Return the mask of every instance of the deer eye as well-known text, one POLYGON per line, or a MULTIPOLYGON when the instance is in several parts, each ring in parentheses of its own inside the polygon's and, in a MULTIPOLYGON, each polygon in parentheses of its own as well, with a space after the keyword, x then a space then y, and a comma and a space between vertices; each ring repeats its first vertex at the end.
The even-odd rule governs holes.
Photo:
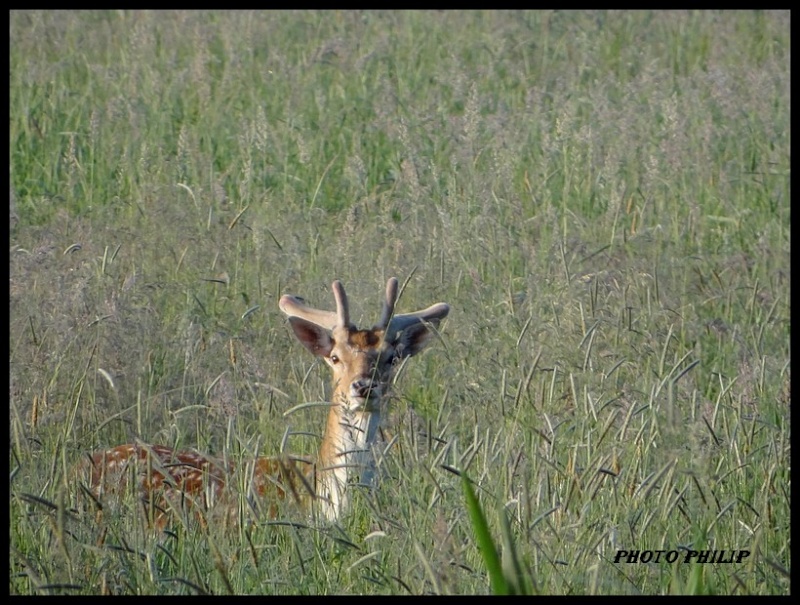
POLYGON ((336 364, 338 364, 340 361, 339 357, 336 355, 331 355, 330 357, 331 363, 336 364))

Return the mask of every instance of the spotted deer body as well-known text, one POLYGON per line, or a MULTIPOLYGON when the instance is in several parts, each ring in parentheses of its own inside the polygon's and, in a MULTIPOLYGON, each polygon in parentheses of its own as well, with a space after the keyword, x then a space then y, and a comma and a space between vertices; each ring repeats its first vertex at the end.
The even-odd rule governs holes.
POLYGON ((322 358, 332 369, 333 383, 329 412, 317 458, 313 461, 284 455, 258 458, 239 469, 232 465, 195 452, 174 450, 161 445, 128 444, 95 453, 90 456, 89 490, 99 502, 110 492, 124 492, 133 476, 152 523, 163 528, 171 508, 195 507, 207 511, 227 498, 233 489, 244 489, 249 502, 258 510, 275 517, 279 500, 290 498, 309 510, 317 510, 328 521, 336 521, 348 504, 348 484, 355 473, 360 472, 362 483, 370 484, 373 470, 372 447, 377 435, 389 385, 397 362, 420 352, 431 339, 432 330, 449 312, 449 305, 439 303, 416 313, 393 315, 398 285, 395 277, 388 281, 381 319, 372 329, 359 329, 350 322, 348 300, 340 281, 333 282, 332 287, 337 306, 336 313, 308 307, 302 299, 288 295, 281 297, 279 307, 288 317, 295 336, 311 353, 322 358))

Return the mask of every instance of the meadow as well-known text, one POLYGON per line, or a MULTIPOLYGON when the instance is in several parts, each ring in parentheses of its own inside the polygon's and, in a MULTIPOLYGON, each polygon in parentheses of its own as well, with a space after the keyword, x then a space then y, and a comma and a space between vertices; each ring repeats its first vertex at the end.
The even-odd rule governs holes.
POLYGON ((10 594, 479 594, 506 590, 542 594, 789 594, 790 560, 790 14, 786 12, 393 12, 245 12, 11 11, 10 16, 10 524, 10 594), (335 525, 308 518, 286 505, 277 519, 250 518, 231 529, 176 515, 163 534, 143 524, 133 495, 100 520, 87 505, 73 467, 92 450, 137 440, 209 453, 239 462, 256 453, 315 453, 326 412, 315 406, 284 414, 302 403, 324 400, 330 390, 328 370, 297 343, 277 305, 288 292, 332 310, 331 281, 343 280, 358 324, 374 323, 389 276, 403 284, 399 313, 445 300, 452 308, 433 346, 400 368, 386 430, 396 438, 380 460, 380 489, 356 489, 348 513, 335 525), (686 551, 703 549, 752 552, 741 563, 615 562, 618 550, 686 551), (492 547, 500 558, 504 589, 490 565, 492 547), (478 500, 470 501, 461 474, 468 476, 478 500))

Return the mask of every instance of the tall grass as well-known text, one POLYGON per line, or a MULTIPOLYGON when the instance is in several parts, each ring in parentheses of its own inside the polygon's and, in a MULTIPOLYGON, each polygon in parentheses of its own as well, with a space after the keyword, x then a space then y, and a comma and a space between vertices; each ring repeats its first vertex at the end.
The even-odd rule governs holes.
POLYGON ((12 11, 10 19, 10 592, 178 594, 487 593, 491 587, 456 470, 470 476, 489 532, 539 594, 663 593, 780 594, 790 590, 790 399, 789 300, 790 16, 784 12, 242 12, 12 11), (443 300, 453 305, 439 344, 400 371, 389 430, 398 439, 383 459, 380 490, 358 493, 340 525, 316 525, 287 506, 276 523, 248 515, 233 529, 176 517, 168 533, 156 535, 143 524, 133 497, 118 512, 97 521, 70 470, 88 450, 138 439, 243 460, 255 454, 315 452, 323 421, 319 409, 283 416, 296 402, 324 400, 328 377, 290 336, 276 305, 282 292, 296 293, 323 307, 331 300, 326 284, 342 278, 361 324, 376 320, 382 286, 389 276, 410 277, 399 312, 443 300), (615 564, 617 549, 746 549, 754 554, 740 565, 615 564))

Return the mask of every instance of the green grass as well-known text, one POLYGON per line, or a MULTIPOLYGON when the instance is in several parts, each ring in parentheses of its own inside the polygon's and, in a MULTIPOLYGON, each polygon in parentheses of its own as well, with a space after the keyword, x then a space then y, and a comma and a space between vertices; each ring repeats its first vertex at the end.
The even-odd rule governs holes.
POLYGON ((10 16, 10 593, 175 594, 489 593, 492 587, 469 515, 478 506, 504 566, 511 560, 526 589, 543 594, 789 593, 790 467, 790 33, 788 12, 13 12, 10 16), (316 525, 288 507, 278 524, 255 518, 233 530, 176 517, 167 535, 156 535, 144 527, 133 499, 98 525, 85 507, 71 469, 88 451, 137 439, 240 459, 278 452, 288 428, 287 451, 314 453, 325 413, 317 407, 283 417, 298 402, 323 400, 330 377, 292 337, 276 302, 286 291, 330 307, 330 281, 343 280, 359 324, 375 322, 387 277, 410 279, 397 310, 402 312, 443 300, 453 305, 439 344, 402 368, 390 429, 399 439, 383 460, 381 486, 375 494, 359 492, 339 525, 316 525), (741 564, 614 564, 616 550, 745 549, 753 554, 741 564), (478 500, 468 506, 458 473, 468 473, 478 500))

